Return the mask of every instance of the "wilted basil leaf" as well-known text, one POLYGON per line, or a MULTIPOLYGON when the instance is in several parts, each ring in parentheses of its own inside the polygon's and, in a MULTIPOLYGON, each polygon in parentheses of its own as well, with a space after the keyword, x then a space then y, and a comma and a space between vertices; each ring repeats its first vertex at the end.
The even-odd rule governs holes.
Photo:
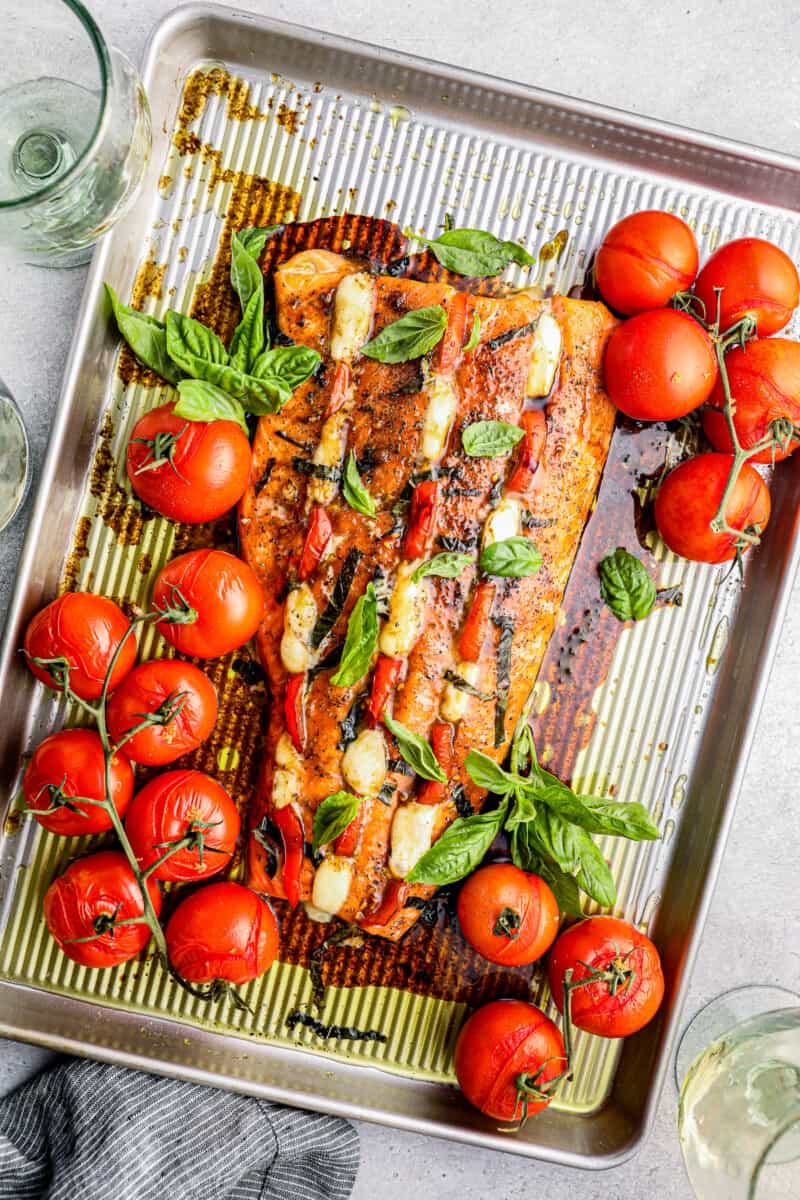
POLYGON ((342 481, 342 493, 349 506, 355 510, 369 517, 374 517, 376 512, 375 502, 359 476, 354 452, 351 450, 348 455, 342 481))
MULTIPOLYGON (((534 265, 537 260, 520 245, 512 241, 502 241, 486 231, 470 229, 449 229, 435 239, 417 238, 431 249, 438 262, 455 273, 475 277, 485 277, 498 274, 511 262, 524 266, 534 265)), ((417 236, 411 231, 405 230, 411 236, 417 236)))
POLYGON ((313 837, 312 848, 315 853, 321 846, 330 844, 347 828, 357 815, 361 804, 361 798, 344 791, 340 791, 322 800, 315 812, 313 822, 313 837))
POLYGON ((373 583, 369 582, 363 595, 357 600, 349 617, 344 647, 339 667, 330 681, 337 687, 348 687, 358 682, 368 671, 378 638, 377 609, 377 598, 373 583))
POLYGON ((220 388, 201 380, 191 379, 183 379, 178 384, 179 399, 174 408, 175 415, 183 417, 190 421, 207 422, 218 420, 227 420, 236 422, 245 434, 249 434, 242 407, 238 401, 220 388))
POLYGON ((473 457, 498 457, 510 451, 524 436, 524 430, 517 425, 495 420, 488 420, 473 423, 465 427, 462 433, 462 444, 466 453, 473 457))
POLYGON ((534 575, 541 568, 542 558, 538 549, 526 536, 517 536, 488 544, 481 552, 479 560, 480 570, 487 574, 505 577, 520 578, 534 575))
POLYGON ((361 353, 382 363, 396 363, 409 361, 427 353, 441 340, 447 325, 447 314, 440 304, 413 310, 386 327, 374 338, 361 348, 361 353))
POLYGON ((414 770, 416 774, 425 779, 443 783, 447 783, 447 778, 436 758, 429 742, 399 722, 393 719, 389 713, 384 712, 384 723, 396 739, 401 756, 414 770))
POLYGON ((641 620, 649 614, 656 600, 656 585, 641 561, 623 548, 618 548, 604 558, 599 565, 601 597, 619 620, 641 620))
POLYGON ((406 878, 408 882, 441 886, 458 881, 478 866, 502 826, 508 802, 503 801, 497 810, 456 819, 444 832, 429 850, 423 854, 406 878))

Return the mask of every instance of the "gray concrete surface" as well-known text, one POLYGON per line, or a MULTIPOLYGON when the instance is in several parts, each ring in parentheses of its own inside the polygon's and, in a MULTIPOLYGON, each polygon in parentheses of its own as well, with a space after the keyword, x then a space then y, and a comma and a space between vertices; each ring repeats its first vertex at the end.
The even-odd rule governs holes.
MULTIPOLYGON (((474 0, 326 0, 245 0, 244 6, 269 14, 789 151, 800 153, 800 33, 795 6, 786 0, 765 0, 755 8, 744 0, 574 0, 569 5, 553 0, 506 0, 498 7, 474 0)), ((722 989, 752 981, 780 983, 800 991, 800 940, 797 923, 800 810, 796 783, 800 734, 797 681, 800 676, 800 585, 786 624, 690 995, 689 1013, 722 989)), ((404 1197, 479 1200, 549 1195, 586 1200, 690 1200, 675 1134, 676 1095, 670 1083, 663 1094, 654 1133, 637 1157, 613 1172, 590 1175, 362 1124, 362 1162, 354 1200, 399 1200, 404 1197)), ((0 370, 23 408, 32 440, 35 468, 41 462, 83 283, 84 271, 53 272, 0 265, 0 370)), ((175 6, 170 0, 94 0, 92 7, 110 39, 139 61, 150 26, 175 6)), ((25 512, 0 538, 0 613, 7 602, 25 522, 25 512)), ((40 1052, 0 1044, 0 1089, 39 1067, 40 1052)))

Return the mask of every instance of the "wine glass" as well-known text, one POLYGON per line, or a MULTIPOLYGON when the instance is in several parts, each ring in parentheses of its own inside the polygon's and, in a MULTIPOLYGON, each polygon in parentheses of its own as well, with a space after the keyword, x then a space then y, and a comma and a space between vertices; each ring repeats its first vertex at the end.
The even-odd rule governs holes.
POLYGON ((30 455, 27 434, 21 416, 10 392, 0 377, 0 532, 9 524, 24 500, 30 476, 30 455))
POLYGON ((676 1059, 676 1073, 680 1090, 678 1120, 680 1142, 687 1173, 698 1200, 787 1200, 800 1194, 800 997, 784 989, 753 986, 733 990, 711 1001, 692 1021, 683 1036, 676 1059))
POLYGON ((4 0, 0 52, 0 247, 23 254, 26 259, 47 266, 68 266, 87 261, 90 246, 127 210, 141 180, 150 153, 151 135, 149 107, 136 71, 125 56, 107 46, 95 22, 79 0, 4 0))

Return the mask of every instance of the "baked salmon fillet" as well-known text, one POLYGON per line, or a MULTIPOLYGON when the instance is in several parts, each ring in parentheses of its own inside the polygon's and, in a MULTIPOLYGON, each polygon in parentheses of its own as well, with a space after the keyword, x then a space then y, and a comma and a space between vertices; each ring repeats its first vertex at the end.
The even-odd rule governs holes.
POLYGON ((281 412, 260 418, 255 438, 252 477, 238 514, 241 551, 264 585, 267 609, 256 642, 272 698, 260 779, 251 809, 246 881, 257 891, 304 905, 314 919, 339 918, 395 940, 413 924, 434 887, 404 882, 415 863, 457 816, 479 810, 486 796, 470 779, 463 763, 471 748, 503 761, 553 632, 569 572, 602 475, 615 412, 601 385, 601 356, 615 320, 602 304, 561 298, 477 295, 436 279, 423 281, 370 271, 364 261, 315 247, 295 253, 272 272, 276 321, 281 337, 317 349, 323 359, 316 375, 297 388, 281 412), (441 304, 448 318, 444 336, 429 355, 388 364, 359 353, 368 340, 409 312, 441 304), (333 684, 352 610, 370 585, 378 599, 378 641, 364 676, 346 687, 333 684), (539 571, 522 578, 480 572, 477 560, 486 546, 513 538, 530 539, 542 557, 539 571), (403 758, 383 719, 385 713, 430 743, 448 783, 419 778, 403 758), (323 800, 340 792, 363 798, 353 821, 333 841, 312 852, 313 815, 323 800), (479 456, 465 452, 462 436, 467 428, 488 420, 521 427, 515 445, 479 456), (360 479, 374 502, 374 516, 347 503, 346 469, 351 450, 360 479), (420 564, 442 552, 462 553, 465 566, 454 579, 418 573, 420 564))

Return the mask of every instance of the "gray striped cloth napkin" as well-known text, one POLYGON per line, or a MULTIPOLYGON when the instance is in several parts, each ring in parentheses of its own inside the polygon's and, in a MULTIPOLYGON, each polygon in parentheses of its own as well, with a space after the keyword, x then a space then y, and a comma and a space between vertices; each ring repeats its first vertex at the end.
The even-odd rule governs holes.
POLYGON ((72 1059, 45 1072, 0 1101, 0 1200, 269 1200, 348 1200, 360 1160, 356 1130, 342 1119, 286 1108, 245 1096, 85 1060, 72 1059))

